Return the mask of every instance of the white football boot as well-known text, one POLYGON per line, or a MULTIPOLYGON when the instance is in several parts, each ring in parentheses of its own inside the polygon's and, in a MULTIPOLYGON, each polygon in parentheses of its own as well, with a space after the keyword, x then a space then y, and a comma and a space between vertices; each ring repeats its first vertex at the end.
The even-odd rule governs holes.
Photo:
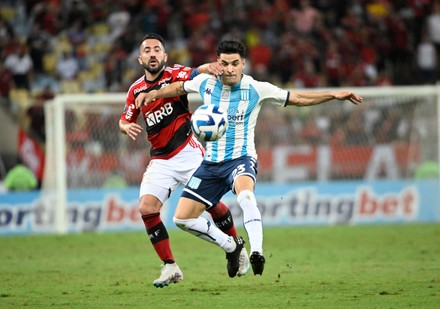
POLYGON ((162 288, 169 285, 171 283, 177 283, 183 280, 183 274, 179 267, 176 263, 172 263, 174 264, 164 264, 162 268, 160 277, 152 282, 155 287, 159 287, 162 288))
POLYGON ((240 277, 246 275, 250 268, 250 262, 249 260, 247 251, 245 247, 244 246, 240 253, 239 262, 239 269, 236 275, 240 277))

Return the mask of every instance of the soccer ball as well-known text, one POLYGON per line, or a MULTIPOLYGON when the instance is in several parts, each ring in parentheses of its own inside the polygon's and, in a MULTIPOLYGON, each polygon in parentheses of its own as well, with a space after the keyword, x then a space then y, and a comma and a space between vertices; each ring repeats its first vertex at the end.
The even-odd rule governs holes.
POLYGON ((227 113, 217 106, 213 104, 209 104, 207 105, 203 105, 196 109, 191 118, 191 127, 194 133, 200 140, 207 141, 215 141, 221 138, 224 134, 228 126, 227 113))

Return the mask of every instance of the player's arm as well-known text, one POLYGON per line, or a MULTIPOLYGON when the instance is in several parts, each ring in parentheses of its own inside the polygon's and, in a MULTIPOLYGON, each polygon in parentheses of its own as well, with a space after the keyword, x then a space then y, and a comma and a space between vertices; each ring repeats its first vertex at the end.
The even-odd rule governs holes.
POLYGON ((303 106, 307 106, 320 104, 334 99, 341 100, 347 100, 356 105, 362 102, 363 98, 353 92, 349 91, 341 90, 343 91, 321 92, 301 92, 291 91, 287 103, 287 105, 303 106))
POLYGON ((134 140, 135 140, 139 133, 142 132, 143 128, 138 124, 133 122, 133 123, 123 119, 121 119, 119 120, 119 124, 120 132, 124 134, 125 134, 134 140))
POLYGON ((183 87, 183 81, 178 81, 170 84, 169 85, 158 90, 153 90, 147 93, 146 94, 146 95, 141 98, 140 96, 137 97, 135 103, 137 108, 141 107, 140 106, 148 104, 160 98, 166 98, 180 96, 187 94, 183 87))

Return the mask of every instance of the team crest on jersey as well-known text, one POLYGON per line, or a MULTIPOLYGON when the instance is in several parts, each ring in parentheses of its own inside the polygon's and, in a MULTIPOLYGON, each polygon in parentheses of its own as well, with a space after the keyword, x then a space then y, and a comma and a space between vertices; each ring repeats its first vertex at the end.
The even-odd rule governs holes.
POLYGON ((246 89, 247 90, 243 90, 243 89, 240 91, 241 95, 241 101, 249 101, 250 97, 250 91, 246 89))
POLYGON ((193 189, 197 189, 200 186, 201 180, 202 179, 193 176, 190 180, 187 185, 189 185, 187 186, 193 189))
POLYGON ((224 100, 229 100, 230 96, 230 91, 227 91, 223 90, 221 94, 221 99, 224 100))

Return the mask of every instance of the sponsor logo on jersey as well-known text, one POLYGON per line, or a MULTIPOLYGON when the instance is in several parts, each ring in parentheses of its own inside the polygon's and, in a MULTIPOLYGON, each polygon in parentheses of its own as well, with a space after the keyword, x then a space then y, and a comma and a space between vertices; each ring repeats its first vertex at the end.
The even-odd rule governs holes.
POLYGON ((205 93, 208 95, 211 95, 212 94, 212 90, 210 88, 206 88, 204 92, 205 93))
POLYGON ((245 114, 245 111, 243 110, 237 110, 233 109, 228 111, 228 119, 229 125, 234 125, 234 126, 245 123, 244 122, 245 114))
POLYGON ((143 87, 135 88, 133 91, 134 95, 138 94, 138 93, 146 91, 148 88, 146 85, 141 86, 143 87))
POLYGON ((133 116, 133 111, 136 107, 135 108, 135 104, 131 104, 128 106, 126 105, 124 109, 125 113, 126 116, 125 116, 127 120, 131 120, 131 119, 133 116))
POLYGON ((188 79, 188 71, 184 72, 186 71, 181 71, 177 76, 178 79, 188 79))
POLYGON ((158 84, 162 88, 167 85, 170 84, 171 80, 172 82, 172 78, 170 76, 169 78, 165 78, 159 81, 158 84))
POLYGON ((168 102, 169 103, 166 103, 158 109, 153 111, 150 111, 147 113, 145 115, 146 122, 148 126, 152 126, 156 125, 161 122, 164 118, 172 114, 173 110, 172 104, 168 102))

